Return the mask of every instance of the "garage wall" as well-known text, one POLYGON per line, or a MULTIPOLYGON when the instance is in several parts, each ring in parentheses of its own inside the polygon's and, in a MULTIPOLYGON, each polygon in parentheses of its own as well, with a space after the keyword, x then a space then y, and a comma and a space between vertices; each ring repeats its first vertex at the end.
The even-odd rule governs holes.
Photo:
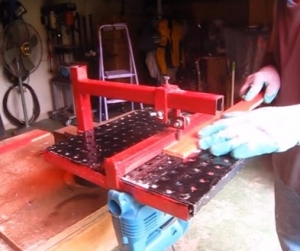
MULTIPOLYGON (((251 13, 260 13, 261 8, 253 4, 254 0, 250 2, 247 0, 225 0, 223 1, 192 1, 188 4, 183 3, 175 4, 164 4, 164 13, 186 17, 198 21, 206 20, 223 19, 231 23, 235 23, 246 26, 249 19, 253 20, 251 13), (251 3, 251 11, 249 14, 249 5, 251 3)), ((41 107, 41 114, 38 120, 48 118, 47 112, 53 110, 52 97, 50 89, 49 80, 52 76, 48 70, 46 37, 46 33, 44 28, 40 21, 40 8, 45 4, 70 2, 66 0, 43 0, 19 0, 28 11, 23 17, 25 21, 33 25, 40 35, 42 39, 44 51, 41 64, 35 72, 30 75, 30 80, 29 84, 33 87, 39 99, 41 107)), ((146 17, 143 11, 143 0, 126 0, 126 5, 124 11, 124 16, 120 18, 121 6, 122 0, 75 0, 71 2, 76 3, 78 11, 81 15, 87 15, 92 14, 95 25, 110 22, 123 20, 127 22, 131 32, 132 37, 134 38, 143 21, 146 17)), ((0 110, 6 129, 13 127, 5 117, 3 113, 2 102, 3 96, 5 92, 10 85, 3 75, 2 66, 0 63, 0 104, 1 108, 0 110)), ((17 117, 22 116, 22 111, 19 98, 15 95, 10 98, 9 103, 9 107, 14 107, 13 112, 17 117)), ((29 116, 32 109, 32 105, 28 96, 27 101, 29 116)), ((273 0, 256 0, 261 4, 266 1, 269 2, 273 0)), ((136 40, 133 38, 133 45, 136 49, 136 40)), ((262 17, 266 15, 262 14, 255 14, 255 16, 262 17)), ((155 5, 153 5, 151 10, 156 11, 155 5)), ((136 67, 139 68, 139 60, 136 67)), ((255 18, 260 20, 263 18, 255 18)))
POLYGON ((177 5, 171 4, 166 5, 165 12, 171 12, 185 15, 190 18, 198 22, 204 21, 211 21, 217 19, 221 19, 225 21, 230 24, 234 24, 245 25, 247 24, 248 16, 248 0, 227 0, 211 1, 205 0, 207 1, 192 1, 188 4, 183 4, 184 1, 180 4, 177 5))
MULTIPOLYGON (((32 25, 37 31, 40 35, 42 39, 44 51, 41 63, 37 70, 30 75, 29 83, 33 88, 37 94, 40 102, 41 108, 41 115, 39 119, 42 119, 48 117, 46 112, 52 109, 52 104, 49 84, 47 79, 51 78, 47 68, 47 54, 45 49, 46 45, 45 33, 44 28, 41 24, 40 19, 40 8, 43 4, 42 1, 28 0, 23 0, 19 2, 21 2, 27 10, 28 12, 23 15, 24 20, 32 25)), ((3 75, 2 64, 0 64, 0 98, 1 114, 6 130, 13 127, 6 118, 3 113, 2 101, 5 92, 11 85, 3 75)), ((11 112, 19 118, 23 118, 23 114, 20 101, 17 97, 17 95, 11 95, 8 101, 8 105, 11 110, 11 112)), ((26 97, 28 108, 29 117, 31 115, 32 107, 32 103, 29 96, 26 93, 26 97)))
MULTIPOLYGON (((36 71, 31 74, 29 80, 29 84, 32 86, 36 93, 40 102, 41 110, 41 114, 38 120, 48 118, 48 112, 53 110, 53 105, 51 91, 49 81, 52 76, 49 71, 47 57, 48 59, 46 39, 46 33, 44 27, 41 23, 40 18, 40 9, 45 4, 71 2, 69 1, 58 0, 54 1, 20 0, 28 12, 23 15, 23 19, 34 27, 41 37, 43 45, 43 54, 41 63, 36 71)), ((121 9, 121 1, 107 0, 88 0, 84 1, 80 0, 71 1, 77 4, 78 12, 83 15, 93 14, 94 24, 114 21, 118 19, 121 9)), ((11 85, 3 74, 2 64, 0 64, 0 108, 1 115, 6 129, 14 128, 13 127, 4 115, 3 112, 2 102, 4 94, 11 85)), ((23 114, 20 99, 16 93, 11 94, 8 102, 8 106, 13 114, 18 118, 23 118, 23 114)), ((127 1, 125 13, 128 14, 128 21, 134 24, 137 17, 135 10, 137 9, 141 9, 140 4, 141 6, 142 1, 138 1, 130 0, 132 1, 127 1)), ((30 96, 25 93, 28 113, 29 117, 33 108, 30 96)))
POLYGON ((269 24, 272 22, 273 18, 273 12, 274 0, 249 0, 249 23, 250 25, 269 24))

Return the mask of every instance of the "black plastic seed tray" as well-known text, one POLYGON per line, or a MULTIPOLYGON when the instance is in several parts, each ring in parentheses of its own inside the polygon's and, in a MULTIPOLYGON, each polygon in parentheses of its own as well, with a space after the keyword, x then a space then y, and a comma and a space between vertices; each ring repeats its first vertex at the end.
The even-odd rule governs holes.
MULTIPOLYGON (((225 184, 230 181, 243 166, 243 161, 238 161, 227 156, 215 157, 205 151, 203 151, 193 157, 185 160, 167 155, 162 153, 134 170, 122 178, 124 182, 147 188, 149 192, 168 197, 185 205, 189 208, 190 216, 192 216, 218 192, 222 189, 225 184)), ((165 125, 159 122, 155 118, 150 116, 151 109, 137 111, 117 119, 94 128, 95 129, 71 137, 47 148, 48 151, 58 155, 71 161, 90 168, 97 172, 105 174, 102 168, 102 164, 105 158, 109 158, 138 143, 166 129, 165 125)))
POLYGON ((96 171, 103 172, 101 166, 105 158, 110 157, 166 129, 166 125, 160 122, 155 118, 150 116, 151 109, 146 109, 133 112, 129 114, 117 119, 94 128, 94 129, 69 138, 51 146, 45 150, 60 155, 65 158, 79 164, 84 165, 93 169, 96 171))
POLYGON ((193 157, 183 160, 179 158, 166 155, 162 153, 134 170, 122 178, 124 182, 145 188, 150 192, 165 196, 188 206, 189 210, 190 216, 194 216, 200 209, 204 205, 228 183, 238 172, 244 164, 244 161, 240 160, 235 160, 228 156, 215 157, 205 151, 204 151, 193 157))

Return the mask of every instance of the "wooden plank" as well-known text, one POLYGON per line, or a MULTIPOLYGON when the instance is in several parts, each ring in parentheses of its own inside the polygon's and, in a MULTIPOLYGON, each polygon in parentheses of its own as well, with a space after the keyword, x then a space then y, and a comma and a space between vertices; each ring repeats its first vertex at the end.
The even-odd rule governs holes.
POLYGON ((27 251, 43 250, 52 251, 62 251, 66 250, 79 251, 85 250, 86 251, 94 251, 111 250, 117 246, 117 241, 115 235, 113 226, 111 220, 111 216, 106 206, 105 206, 85 218, 57 235, 49 240, 43 245, 33 246, 26 250, 27 251))
POLYGON ((180 140, 169 146, 164 149, 164 152, 167 154, 184 159, 191 155, 196 153, 199 152, 198 143, 199 140, 198 135, 199 130, 210 124, 218 119, 225 113, 237 111, 249 111, 260 105, 263 101, 263 97, 262 94, 261 94, 251 101, 241 101, 236 104, 225 111, 223 113, 218 115, 195 127, 186 134, 180 138, 180 140))
POLYGON ((0 238, 0 250, 3 251, 14 251, 16 250, 12 248, 14 247, 12 247, 2 238, 0 238))
POLYGON ((42 154, 43 149, 53 144, 54 140, 52 135, 48 133, 41 138, 42 133, 26 142, 29 144, 18 145, 15 150, 11 149, 5 153, 1 154, 0 163, 1 176, 0 199, 0 236, 12 247, 16 250, 24 250, 44 244, 49 240, 63 231, 69 228, 106 205, 107 199, 107 191, 99 187, 84 187, 77 184, 69 177, 73 177, 54 165, 44 161, 42 154))
POLYGON ((73 134, 71 135, 76 135, 77 133, 77 127, 72 125, 71 125, 55 130, 55 132, 62 133, 62 134, 64 133, 73 134))
POLYGON ((19 147, 21 147, 28 144, 33 140, 37 140, 36 139, 45 137, 50 135, 50 133, 45 131, 39 130, 32 130, 32 131, 10 138, 0 141, 0 154, 6 153, 6 152, 14 150, 19 147))

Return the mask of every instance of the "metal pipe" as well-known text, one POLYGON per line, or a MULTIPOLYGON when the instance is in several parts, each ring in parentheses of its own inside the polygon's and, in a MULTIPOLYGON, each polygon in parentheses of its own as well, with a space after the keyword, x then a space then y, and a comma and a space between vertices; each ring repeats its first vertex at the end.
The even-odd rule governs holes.
POLYGON ((162 7, 162 0, 157 0, 157 13, 158 19, 162 19, 163 14, 162 7))

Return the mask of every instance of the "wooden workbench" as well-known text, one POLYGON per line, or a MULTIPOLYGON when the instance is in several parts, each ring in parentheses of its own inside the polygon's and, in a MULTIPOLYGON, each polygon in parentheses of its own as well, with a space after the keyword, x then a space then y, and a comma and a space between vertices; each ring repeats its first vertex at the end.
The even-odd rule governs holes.
MULTIPOLYGON (((51 133, 35 130, 0 142, 0 160, 1 176, 0 199, 0 250, 6 251, 17 250, 28 250, 37 251, 52 250, 75 251, 79 250, 92 251, 103 250, 107 251, 113 249, 117 244, 110 218, 106 205, 107 193, 105 189, 94 186, 87 187, 79 185, 74 181, 73 176, 54 166, 44 161, 42 154, 44 148, 54 143, 54 138, 51 133)), ((61 130, 70 133, 74 132, 74 127, 67 127, 61 130)))

